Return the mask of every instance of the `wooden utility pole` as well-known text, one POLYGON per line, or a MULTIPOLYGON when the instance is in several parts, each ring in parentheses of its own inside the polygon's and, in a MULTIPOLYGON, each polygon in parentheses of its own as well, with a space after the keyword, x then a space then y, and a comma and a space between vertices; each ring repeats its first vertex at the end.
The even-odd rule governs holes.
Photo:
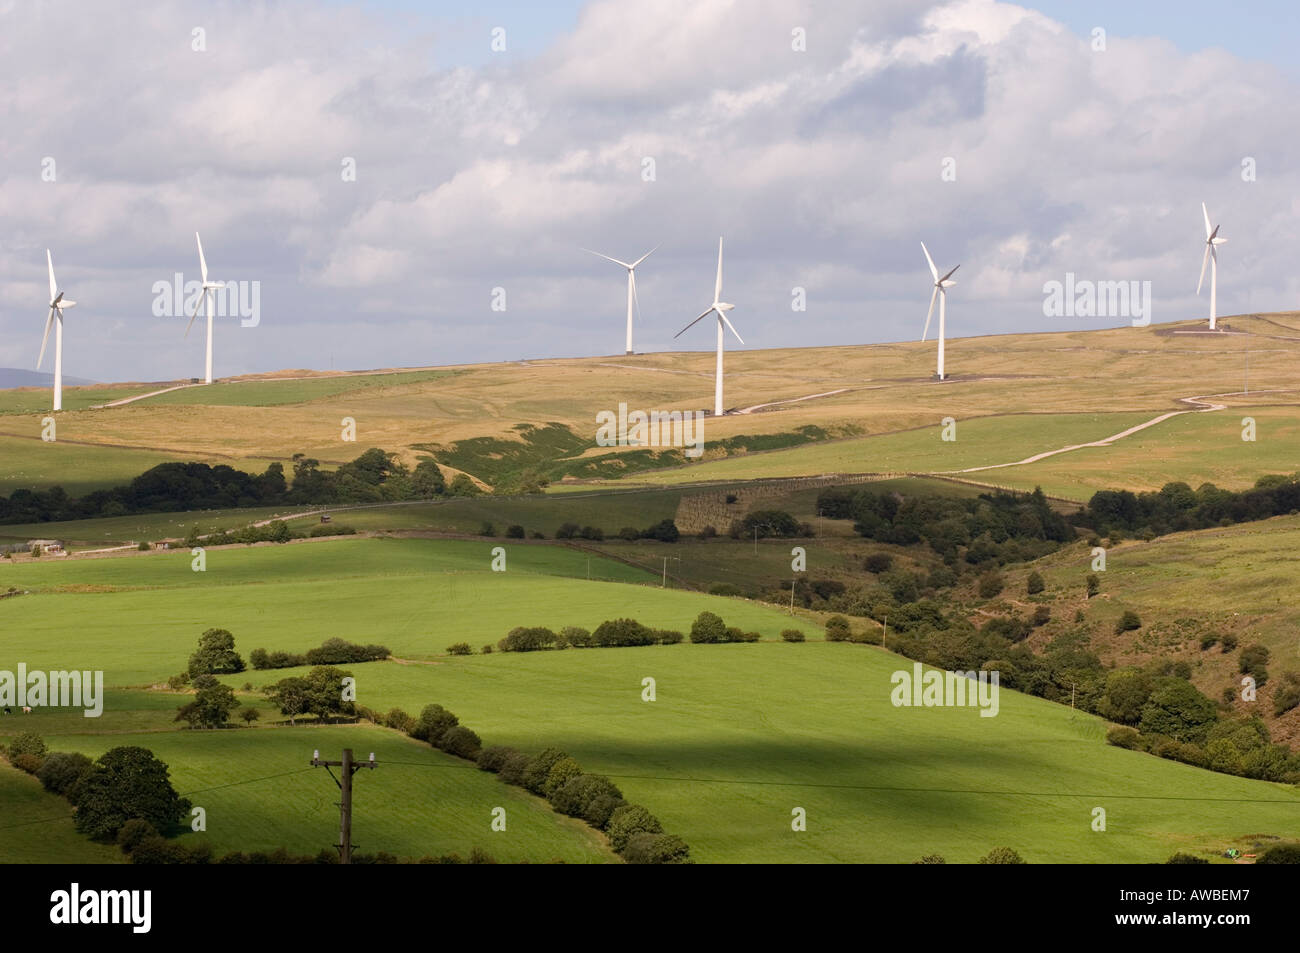
POLYGON ((377 766, 373 752, 371 752, 369 761, 360 763, 354 762, 352 749, 344 748, 341 761, 326 761, 319 758, 319 750, 316 750, 310 763, 313 767, 326 767, 328 772, 331 766, 341 767, 341 780, 329 772, 331 777, 339 787, 341 792, 340 809, 340 841, 338 847, 340 854, 340 864, 351 864, 352 852, 351 834, 352 824, 352 775, 363 766, 373 769, 377 766))

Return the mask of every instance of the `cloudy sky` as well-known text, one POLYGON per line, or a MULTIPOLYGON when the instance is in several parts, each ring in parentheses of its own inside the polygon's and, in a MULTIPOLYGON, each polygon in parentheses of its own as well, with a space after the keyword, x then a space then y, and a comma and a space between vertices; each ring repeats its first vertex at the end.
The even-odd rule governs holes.
POLYGON ((184 337, 187 316, 159 315, 154 284, 199 277, 193 231, 201 231, 212 277, 259 288, 259 323, 217 319, 215 373, 220 376, 289 367, 358 368, 622 353, 626 273, 580 249, 631 259, 663 243, 638 272, 637 350, 710 347, 713 336, 701 325, 674 342, 673 335, 710 303, 718 235, 726 236, 724 295, 750 348, 873 342, 919 337, 931 286, 919 241, 924 240, 943 269, 962 263, 949 302, 950 335, 1113 326, 1127 319, 1044 317, 1044 282, 1066 278, 1151 281, 1155 322, 1202 316, 1208 304, 1194 295, 1204 240, 1200 202, 1223 227, 1219 313, 1298 308, 1300 72, 1288 47, 1300 22, 1289 3, 998 3, 987 0, 672 0, 478 4, 390 2, 102 4, 0 1, 0 366, 34 366, 47 296, 44 249, 52 249, 60 286, 80 303, 66 317, 65 374, 101 380, 161 380, 202 374, 202 328, 184 337), (807 311, 791 310, 793 288, 806 288, 807 311))

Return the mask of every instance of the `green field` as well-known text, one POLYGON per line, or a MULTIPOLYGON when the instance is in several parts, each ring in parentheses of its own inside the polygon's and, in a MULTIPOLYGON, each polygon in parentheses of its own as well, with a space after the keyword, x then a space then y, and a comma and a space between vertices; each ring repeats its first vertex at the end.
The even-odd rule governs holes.
POLYGON ((0 862, 14 864, 53 863, 103 864, 124 862, 123 856, 115 846, 92 843, 74 830, 70 805, 64 798, 45 792, 38 780, 0 761, 0 858, 0 862))
MULTIPOLYGON (((159 385, 111 386, 87 386, 66 386, 63 390, 63 407, 65 411, 86 410, 93 406, 147 392, 159 385)), ((0 415, 37 414, 52 413, 52 392, 50 388, 0 389, 0 415)))
MULTIPOLYGON (((889 703, 890 674, 912 663, 870 646, 775 640, 787 625, 817 637, 817 624, 757 604, 656 587, 654 574, 592 556, 592 574, 622 582, 587 581, 587 553, 550 545, 507 544, 508 572, 488 569, 493 541, 376 538, 212 549, 206 574, 191 573, 188 553, 12 565, 0 570, 0 582, 29 592, 0 602, 8 658, 39 668, 104 669, 111 691, 101 720, 49 709, 0 726, 39 730, 54 749, 96 753, 114 744, 143 743, 170 764, 178 788, 210 811, 208 837, 220 850, 280 845, 309 852, 331 842, 335 821, 328 782, 305 768, 309 750, 351 747, 392 763, 357 780, 375 799, 358 802, 357 843, 407 856, 481 847, 502 859, 608 860, 591 834, 552 815, 517 791, 386 730, 362 726, 282 727, 259 694, 240 694, 264 712, 261 727, 217 732, 176 731, 170 717, 185 695, 123 688, 157 684, 182 667, 200 630, 216 624, 230 629, 244 654, 256 647, 301 651, 332 635, 387 644, 399 661, 353 665, 360 703, 376 709, 444 703, 489 744, 567 748, 588 771, 611 774, 630 798, 646 804, 705 861, 768 862, 907 861, 937 851, 953 862, 972 862, 994 846, 1011 845, 1032 862, 1156 862, 1180 848, 1208 855, 1245 842, 1250 835, 1292 834, 1300 790, 1212 773, 1105 745, 1102 720, 1004 690, 996 719, 969 708, 895 708, 889 703), (444 647, 458 640, 481 646, 518 624, 594 626, 605 617, 630 616, 654 626, 684 629, 703 607, 766 639, 753 645, 691 645, 449 657, 444 647), (489 811, 501 803, 518 822, 519 841, 488 832, 489 811), (1107 808, 1108 832, 1091 831, 1091 810, 1107 808), (789 829, 794 806, 808 811, 808 831, 789 829), (657 701, 640 700, 645 677, 656 679, 657 701)), ((294 671, 228 675, 231 685, 262 685, 294 671)), ((34 821, 32 804, 17 798, 6 816, 34 821)))

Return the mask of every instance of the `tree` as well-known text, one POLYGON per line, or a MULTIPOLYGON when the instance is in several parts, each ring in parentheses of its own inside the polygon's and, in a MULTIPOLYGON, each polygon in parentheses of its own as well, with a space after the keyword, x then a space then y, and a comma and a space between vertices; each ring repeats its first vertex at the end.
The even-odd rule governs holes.
POLYGON ((673 519, 667 518, 646 529, 641 535, 645 538, 668 543, 676 543, 680 537, 680 532, 673 519))
POLYGON ((478 735, 470 729, 461 725, 455 725, 442 733, 436 746, 449 754, 469 760, 475 760, 481 749, 481 741, 478 735))
POLYGON ((1032 570, 1027 578, 1026 586, 1027 594, 1032 595, 1043 592, 1045 588, 1045 583, 1040 573, 1032 570))
POLYGON ((617 800, 622 798, 622 793, 608 778, 598 775, 579 774, 554 791, 550 798, 552 805, 556 811, 571 817, 584 817, 597 799, 603 797, 617 800))
POLYGON ((1140 726, 1142 733, 1166 735, 1179 741, 1199 743, 1203 741, 1207 730, 1217 719, 1217 711, 1213 702, 1197 690, 1190 682, 1174 677, 1161 678, 1147 704, 1143 707, 1140 726))
POLYGON ((866 557, 864 561, 864 568, 869 572, 876 574, 884 573, 892 567, 893 561, 893 556, 886 552, 873 552, 866 557))
POLYGON ((472 649, 468 643, 464 642, 458 642, 447 647, 447 652, 449 655, 462 656, 472 655, 472 649))
POLYGON ((30 755, 40 758, 45 758, 48 749, 41 736, 31 731, 24 731, 17 735, 8 747, 7 754, 10 760, 20 755, 30 755))
POLYGON ((244 721, 248 727, 252 727, 252 723, 260 718, 260 713, 258 709, 251 707, 246 707, 240 712, 240 716, 244 721))
POLYGON ((1087 597, 1090 599, 1099 593, 1100 585, 1099 577, 1094 573, 1089 573, 1086 579, 1086 585, 1087 597))
POLYGON ((511 524, 506 531, 506 537, 514 539, 524 539, 526 535, 525 528, 519 524, 511 524))
POLYGON ((661 822, 645 808, 639 805, 629 804, 615 810, 608 823, 607 832, 612 846, 616 852, 622 853, 631 838, 638 834, 659 834, 663 832, 661 822))
POLYGON ((66 795, 91 770, 93 763, 88 757, 80 753, 55 752, 47 755, 36 775, 46 790, 58 795, 66 795))
POLYGON ((315 715, 322 722, 333 716, 346 714, 351 715, 355 713, 355 703, 343 700, 343 679, 351 676, 350 672, 331 666, 316 666, 309 671, 304 680, 307 688, 307 711, 315 715))
POLYGON ((1142 623, 1137 613, 1131 610, 1125 610, 1116 624, 1115 629, 1115 634, 1119 634, 1141 628, 1142 623))
POLYGON ((630 864, 690 864, 688 845, 678 836, 665 834, 639 833, 630 837, 623 851, 624 860, 630 864))
POLYGON ((72 798, 76 810, 74 820, 77 830, 97 840, 112 840, 127 821, 136 818, 145 820, 161 831, 171 829, 190 810, 190 802, 179 797, 170 782, 168 767, 145 748, 133 746, 111 748, 95 762, 91 770, 73 789, 72 798))
POLYGON ((454 496, 467 497, 479 495, 481 492, 477 486, 467 474, 463 473, 457 473, 447 490, 448 495, 454 496))
POLYGON ((978 595, 982 598, 987 599, 995 597, 1003 591, 1005 584, 1004 578, 995 569, 980 576, 977 586, 978 595))
POLYGON ((197 651, 190 656, 187 670, 192 677, 201 674, 224 674, 237 673, 245 670, 244 662, 234 650, 234 637, 228 630, 213 628, 204 631, 200 637, 197 651))
POLYGON ((306 712, 309 698, 309 687, 305 678, 296 676, 287 678, 268 686, 264 690, 270 701, 278 707, 281 713, 290 717, 291 725, 296 724, 296 717, 306 712))
POLYGON ((721 617, 707 610, 701 612, 692 624, 690 632, 691 643, 706 644, 720 643, 726 640, 727 627, 721 617))
POLYGON ((992 850, 978 861, 979 864, 1025 864, 1025 862, 1021 857, 1014 849, 1007 847, 1000 847, 992 850))
POLYGON ((445 732, 459 724, 459 718, 439 704, 431 704, 424 707, 416 720, 415 726, 409 734, 416 739, 426 741, 433 746, 438 747, 440 740, 445 732))
MULTIPOLYGON (((530 760, 523 772, 520 780, 523 785, 535 794, 541 795, 545 794, 545 785, 552 767, 557 763, 568 758, 568 754, 559 748, 549 747, 530 760)), ((506 770, 503 766, 502 775, 504 776, 506 770)))
POLYGON ((199 690, 192 701, 179 709, 175 720, 188 722, 192 728, 220 728, 225 726, 231 713, 240 703, 229 686, 218 683, 199 690))
POLYGON ((416 466, 412 476, 412 489, 416 496, 426 499, 441 495, 446 491, 446 482, 439 466, 431 459, 427 458, 421 460, 416 466))
POLYGON ((847 641, 851 634, 851 625, 848 619, 841 615, 833 615, 826 621, 826 641, 847 641))
POLYGON ((547 774, 541 793, 549 799, 569 782, 582 774, 581 768, 577 761, 571 757, 564 757, 555 762, 547 774))
POLYGON ((272 520, 267 527, 267 539, 273 542, 280 543, 286 543, 293 537, 287 524, 282 520, 272 520))

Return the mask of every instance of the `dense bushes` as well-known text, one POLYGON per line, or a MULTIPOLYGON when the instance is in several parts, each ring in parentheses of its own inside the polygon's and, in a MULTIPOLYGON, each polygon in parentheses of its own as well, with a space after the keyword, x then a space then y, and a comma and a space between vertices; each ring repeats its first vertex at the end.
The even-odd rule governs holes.
MULTIPOLYGON (((686 636, 678 630, 653 629, 634 619, 620 618, 604 621, 592 632, 580 627, 569 626, 562 629, 559 634, 545 627, 515 627, 498 644, 499 650, 507 652, 523 652, 550 649, 645 646, 658 644, 673 645, 683 642, 686 636)), ((718 615, 705 611, 698 616, 691 628, 690 641, 698 643, 747 642, 758 641, 761 637, 757 632, 744 632, 736 628, 728 628, 718 615)))
POLYGON ((1157 535, 1264 519, 1300 510, 1300 473, 1288 476, 1276 475, 1261 477, 1252 489, 1239 492, 1225 491, 1207 482, 1193 492, 1188 484, 1180 482, 1166 483, 1159 491, 1134 494, 1129 491, 1100 491, 1094 494, 1087 506, 1073 521, 1105 534, 1148 532, 1157 535))
POLYGON ((633 619, 621 618, 602 622, 592 634, 592 643, 599 647, 637 646, 654 644, 656 640, 651 629, 633 619))
POLYGON ((501 652, 521 652, 536 651, 552 647, 556 642, 556 633, 545 627, 520 627, 513 628, 497 645, 501 652))
POLYGON ((693 622, 689 635, 691 643, 701 644, 712 644, 725 641, 727 628, 721 617, 711 612, 702 611, 693 622))
POLYGON ((177 795, 168 778, 168 767, 145 748, 133 746, 111 748, 102 755, 70 790, 69 795, 75 809, 74 822, 78 830, 97 840, 113 840, 124 825, 131 819, 143 819, 160 831, 172 830, 189 811, 190 802, 177 795))
POLYGON ((36 773, 44 788, 52 793, 65 797, 79 781, 89 773, 93 765, 91 759, 80 753, 55 752, 46 756, 43 763, 36 773))
POLYGON ((304 655, 279 651, 269 652, 260 648, 252 651, 248 660, 255 670, 277 669, 307 665, 332 665, 381 660, 390 657, 391 653, 387 647, 373 644, 365 645, 349 642, 341 638, 334 637, 326 640, 319 647, 308 650, 304 655))

